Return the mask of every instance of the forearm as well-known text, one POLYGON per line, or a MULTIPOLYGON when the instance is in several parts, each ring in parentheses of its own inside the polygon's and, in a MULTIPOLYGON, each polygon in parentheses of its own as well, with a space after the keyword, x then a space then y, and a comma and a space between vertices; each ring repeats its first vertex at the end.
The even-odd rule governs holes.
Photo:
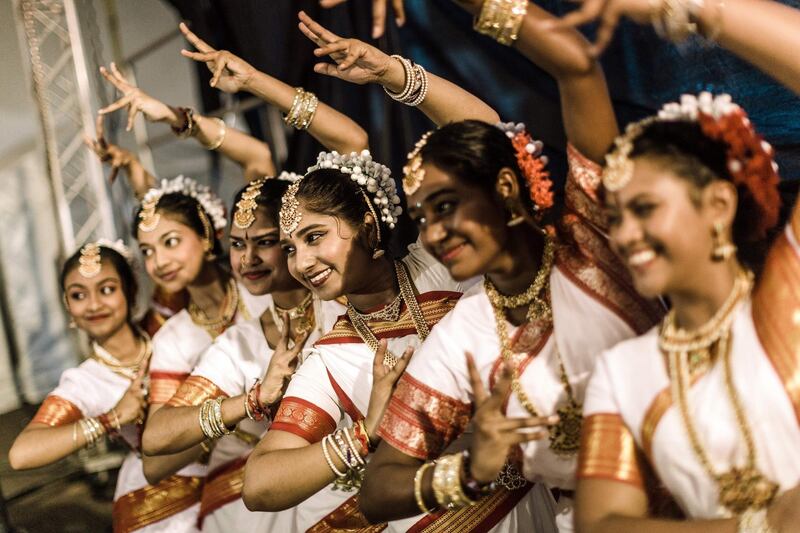
POLYGON ((708 0, 700 21, 702 27, 712 30, 721 19, 721 31, 717 39, 719 44, 770 75, 793 91, 800 94, 800 46, 800 10, 773 1, 755 0, 730 0, 724 3, 708 0), (719 19, 719 9, 723 10, 719 19))
MULTIPOLYGON (((242 496, 246 506, 252 511, 278 512, 293 507, 323 489, 335 480, 335 476, 325 459, 321 442, 303 447, 270 451, 254 451, 247 462, 242 496)), ((330 451, 331 458, 338 469, 343 472, 347 469, 334 452, 330 451)))
POLYGON ((214 119, 200 115, 195 115, 197 126, 197 133, 194 138, 204 147, 214 146, 222 139, 221 144, 215 149, 229 159, 237 163, 244 169, 248 180, 266 176, 275 176, 276 170, 270 149, 267 144, 235 128, 223 126, 218 119, 214 119))
MULTIPOLYGON (((492 124, 498 123, 500 119, 496 111, 478 97, 441 77, 428 73, 428 91, 426 99, 417 107, 438 126, 470 119, 479 120, 492 124)), ((405 70, 399 61, 392 59, 380 83, 395 94, 402 91, 405 84, 405 70)))
MULTIPOLYGON (((368 148, 368 139, 366 131, 350 118, 322 102, 319 102, 314 118, 307 130, 316 139, 329 150, 335 150, 341 153, 357 152, 368 148)), ((246 88, 247 91, 275 107, 285 114, 289 112, 294 101, 296 93, 295 88, 263 72, 258 72, 251 79, 246 88)))
POLYGON ((138 159, 133 159, 125 168, 125 170, 128 174, 130 184, 132 184, 135 197, 140 201, 142 200, 149 189, 156 186, 156 178, 146 170, 138 159))
POLYGON ((51 427, 40 424, 24 429, 14 442, 9 452, 9 463, 13 469, 18 470, 37 468, 53 463, 85 447, 87 442, 82 430, 77 422, 63 426, 51 427))
MULTIPOLYGON (((199 423, 200 406, 167 406, 163 407, 153 414, 148 423, 142 439, 144 452, 149 455, 173 454, 184 451, 203 442, 206 438, 199 423)), ((234 428, 246 415, 243 402, 244 394, 231 398, 225 399, 221 404, 223 420, 228 428, 234 428)))
POLYGON ((142 455, 144 475, 149 484, 154 485, 182 469, 184 467, 199 460, 204 455, 204 450, 201 445, 198 445, 176 454, 154 456, 142 455))
MULTIPOLYGON (((383 463, 373 460, 368 466, 365 481, 360 492, 359 501, 361 510, 371 523, 380 523, 419 515, 421 511, 417 504, 414 492, 414 480, 417 471, 422 464, 422 460, 416 465, 411 465, 392 463, 383 463)), ((422 494, 428 508, 433 509, 436 505, 431 486, 433 468, 428 468, 424 473, 422 481, 422 494)))
POLYGON ((576 533, 639 533, 643 531, 650 533, 737 533, 738 525, 736 519, 677 521, 661 520, 645 518, 636 518, 617 516, 610 516, 589 525, 582 525, 578 520, 576 533))

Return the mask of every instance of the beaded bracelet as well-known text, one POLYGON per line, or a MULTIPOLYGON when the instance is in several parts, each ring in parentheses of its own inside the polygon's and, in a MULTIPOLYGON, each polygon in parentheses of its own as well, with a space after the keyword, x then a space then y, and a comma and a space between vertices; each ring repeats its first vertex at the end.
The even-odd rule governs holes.
POLYGON ((390 56, 399 61, 404 70, 405 78, 404 87, 400 92, 396 93, 384 86, 385 93, 395 100, 413 107, 419 105, 425 100, 428 90, 428 82, 427 73, 424 68, 401 56, 397 54, 390 56))
POLYGON ((326 461, 333 472, 337 478, 344 478, 347 474, 347 472, 343 472, 338 469, 332 459, 330 453, 328 449, 328 440, 332 438, 330 434, 325 436, 322 440, 322 448, 326 461))

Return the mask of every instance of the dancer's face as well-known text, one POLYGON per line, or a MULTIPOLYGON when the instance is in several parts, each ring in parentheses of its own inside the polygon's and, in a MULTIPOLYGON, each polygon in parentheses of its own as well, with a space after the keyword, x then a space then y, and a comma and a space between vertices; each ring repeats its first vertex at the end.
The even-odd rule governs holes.
POLYGON ((230 257, 232 272, 252 295, 263 295, 276 291, 298 289, 297 281, 289 273, 286 256, 280 246, 280 237, 277 222, 263 207, 255 210, 255 221, 246 229, 238 228, 235 224, 230 227, 230 257))
POLYGON ((66 276, 64 280, 64 295, 67 309, 77 327, 85 331, 92 339, 101 339, 106 338, 116 332, 128 321, 128 304, 121 279, 111 261, 103 259, 100 272, 91 278, 86 278, 80 274, 78 267, 72 269, 66 276))
POLYGON ((505 249, 508 238, 505 209, 493 195, 487 195, 485 190, 459 179, 431 164, 424 163, 425 176, 419 189, 407 198, 409 215, 417 226, 424 248, 446 267, 454 279, 459 281, 490 272, 499 254, 505 249))
POLYGON ((281 233, 281 244, 286 254, 290 273, 322 300, 332 300, 345 295, 359 292, 360 289, 369 285, 369 273, 375 262, 372 258, 372 252, 361 242, 359 229, 341 218, 307 210, 301 200, 299 210, 302 218, 297 228, 291 236, 281 233))
POLYGON ((704 271, 712 264, 713 228, 715 222, 722 221, 729 228, 735 215, 736 195, 729 183, 718 180, 701 189, 669 170, 666 164, 643 157, 635 159, 633 178, 626 186, 606 197, 611 246, 626 264, 638 292, 643 296, 652 297, 689 289, 699 283, 704 271))
POLYGON ((138 230, 137 236, 140 249, 144 258, 146 271, 155 282, 169 292, 178 292, 190 285, 200 276, 206 260, 203 239, 190 227, 176 220, 168 213, 161 213, 160 221, 154 230, 149 232, 138 230))

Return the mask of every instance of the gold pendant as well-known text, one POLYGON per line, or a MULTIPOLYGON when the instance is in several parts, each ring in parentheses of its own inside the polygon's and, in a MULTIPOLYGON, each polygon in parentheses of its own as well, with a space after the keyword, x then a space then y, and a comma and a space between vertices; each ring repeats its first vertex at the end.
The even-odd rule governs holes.
POLYGON ((526 485, 527 481, 514 465, 509 461, 507 461, 498 475, 495 481, 496 483, 510 491, 512 491, 520 489, 526 485))
POLYGON ((717 477, 719 489, 719 500, 721 504, 735 514, 740 515, 749 509, 762 509, 769 505, 777 493, 779 486, 768 479, 755 468, 751 467, 733 468, 729 471, 717 477))
POLYGON ((304 316, 300 316, 302 317, 298 317, 297 323, 295 329, 296 334, 301 335, 305 334, 307 332, 311 329, 311 324, 309 320, 304 316))
POLYGON ((571 456, 577 454, 580 445, 582 420, 583 418, 581 407, 573 402, 569 402, 557 410, 559 421, 550 431, 550 448, 556 455, 563 456, 571 456))

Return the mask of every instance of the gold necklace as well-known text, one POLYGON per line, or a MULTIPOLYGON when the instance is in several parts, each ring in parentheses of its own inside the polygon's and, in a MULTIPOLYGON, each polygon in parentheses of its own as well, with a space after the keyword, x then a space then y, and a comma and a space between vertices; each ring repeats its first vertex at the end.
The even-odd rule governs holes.
POLYGON ((223 332, 234 321, 237 311, 240 310, 240 300, 237 286, 234 279, 230 277, 221 311, 220 317, 216 319, 209 319, 205 313, 193 302, 188 303, 187 310, 193 322, 204 329, 214 338, 223 332))
POLYGON ((769 505, 777 493, 779 486, 767 478, 757 467, 757 453, 751 430, 733 382, 730 355, 730 339, 731 333, 729 329, 720 336, 718 344, 718 356, 722 358, 725 378, 726 391, 733 407, 739 429, 747 447, 747 459, 744 467, 731 467, 727 472, 717 473, 711 463, 692 422, 689 410, 687 388, 690 377, 683 360, 685 352, 669 351, 670 377, 673 397, 677 398, 682 421, 687 433, 694 453, 707 473, 717 484, 719 502, 727 509, 738 516, 750 509, 763 509, 769 505))
POLYGON ((285 326, 282 316, 287 312, 289 316, 290 326, 292 321, 296 320, 295 332, 299 335, 302 335, 314 327, 315 323, 315 318, 312 304, 314 300, 310 291, 297 306, 290 308, 283 308, 274 303, 269 308, 274 322, 281 334, 284 330, 285 326), (311 313, 307 312, 311 309, 311 313))
MULTIPOLYGON (((512 372, 512 390, 523 407, 531 416, 541 416, 520 383, 519 369, 513 364, 513 355, 506 323, 505 311, 509 306, 520 307, 522 300, 530 304, 527 316, 528 320, 552 321, 552 311, 548 301, 550 275, 554 259, 552 238, 547 237, 541 266, 530 287, 521 295, 502 297, 486 277, 484 283, 488 297, 492 307, 501 348, 501 353, 504 363, 512 372)), ((554 454, 561 456, 572 456, 577 453, 580 445, 580 434, 582 422, 582 406, 576 399, 565 369, 562 356, 556 345, 556 353, 559 363, 561 384, 567 395, 567 403, 558 408, 559 422, 550 430, 549 447, 554 454)))
POLYGON ((132 380, 136 378, 141 368, 146 366, 152 352, 152 343, 149 335, 145 332, 137 328, 136 332, 141 340, 139 352, 132 363, 122 363, 119 359, 95 342, 92 346, 93 350, 93 358, 113 372, 126 378, 132 380))
MULTIPOLYGON (((431 333, 415 296, 412 283, 408 276, 404 265, 400 262, 394 262, 395 270, 402 300, 405 302, 410 314, 419 338, 422 342, 431 333)), ((347 315, 359 336, 370 348, 375 354, 379 347, 379 342, 362 317, 355 309, 349 301, 347 307, 347 315)), ((384 356, 383 364, 392 369, 397 363, 397 357, 387 349, 384 356)))

